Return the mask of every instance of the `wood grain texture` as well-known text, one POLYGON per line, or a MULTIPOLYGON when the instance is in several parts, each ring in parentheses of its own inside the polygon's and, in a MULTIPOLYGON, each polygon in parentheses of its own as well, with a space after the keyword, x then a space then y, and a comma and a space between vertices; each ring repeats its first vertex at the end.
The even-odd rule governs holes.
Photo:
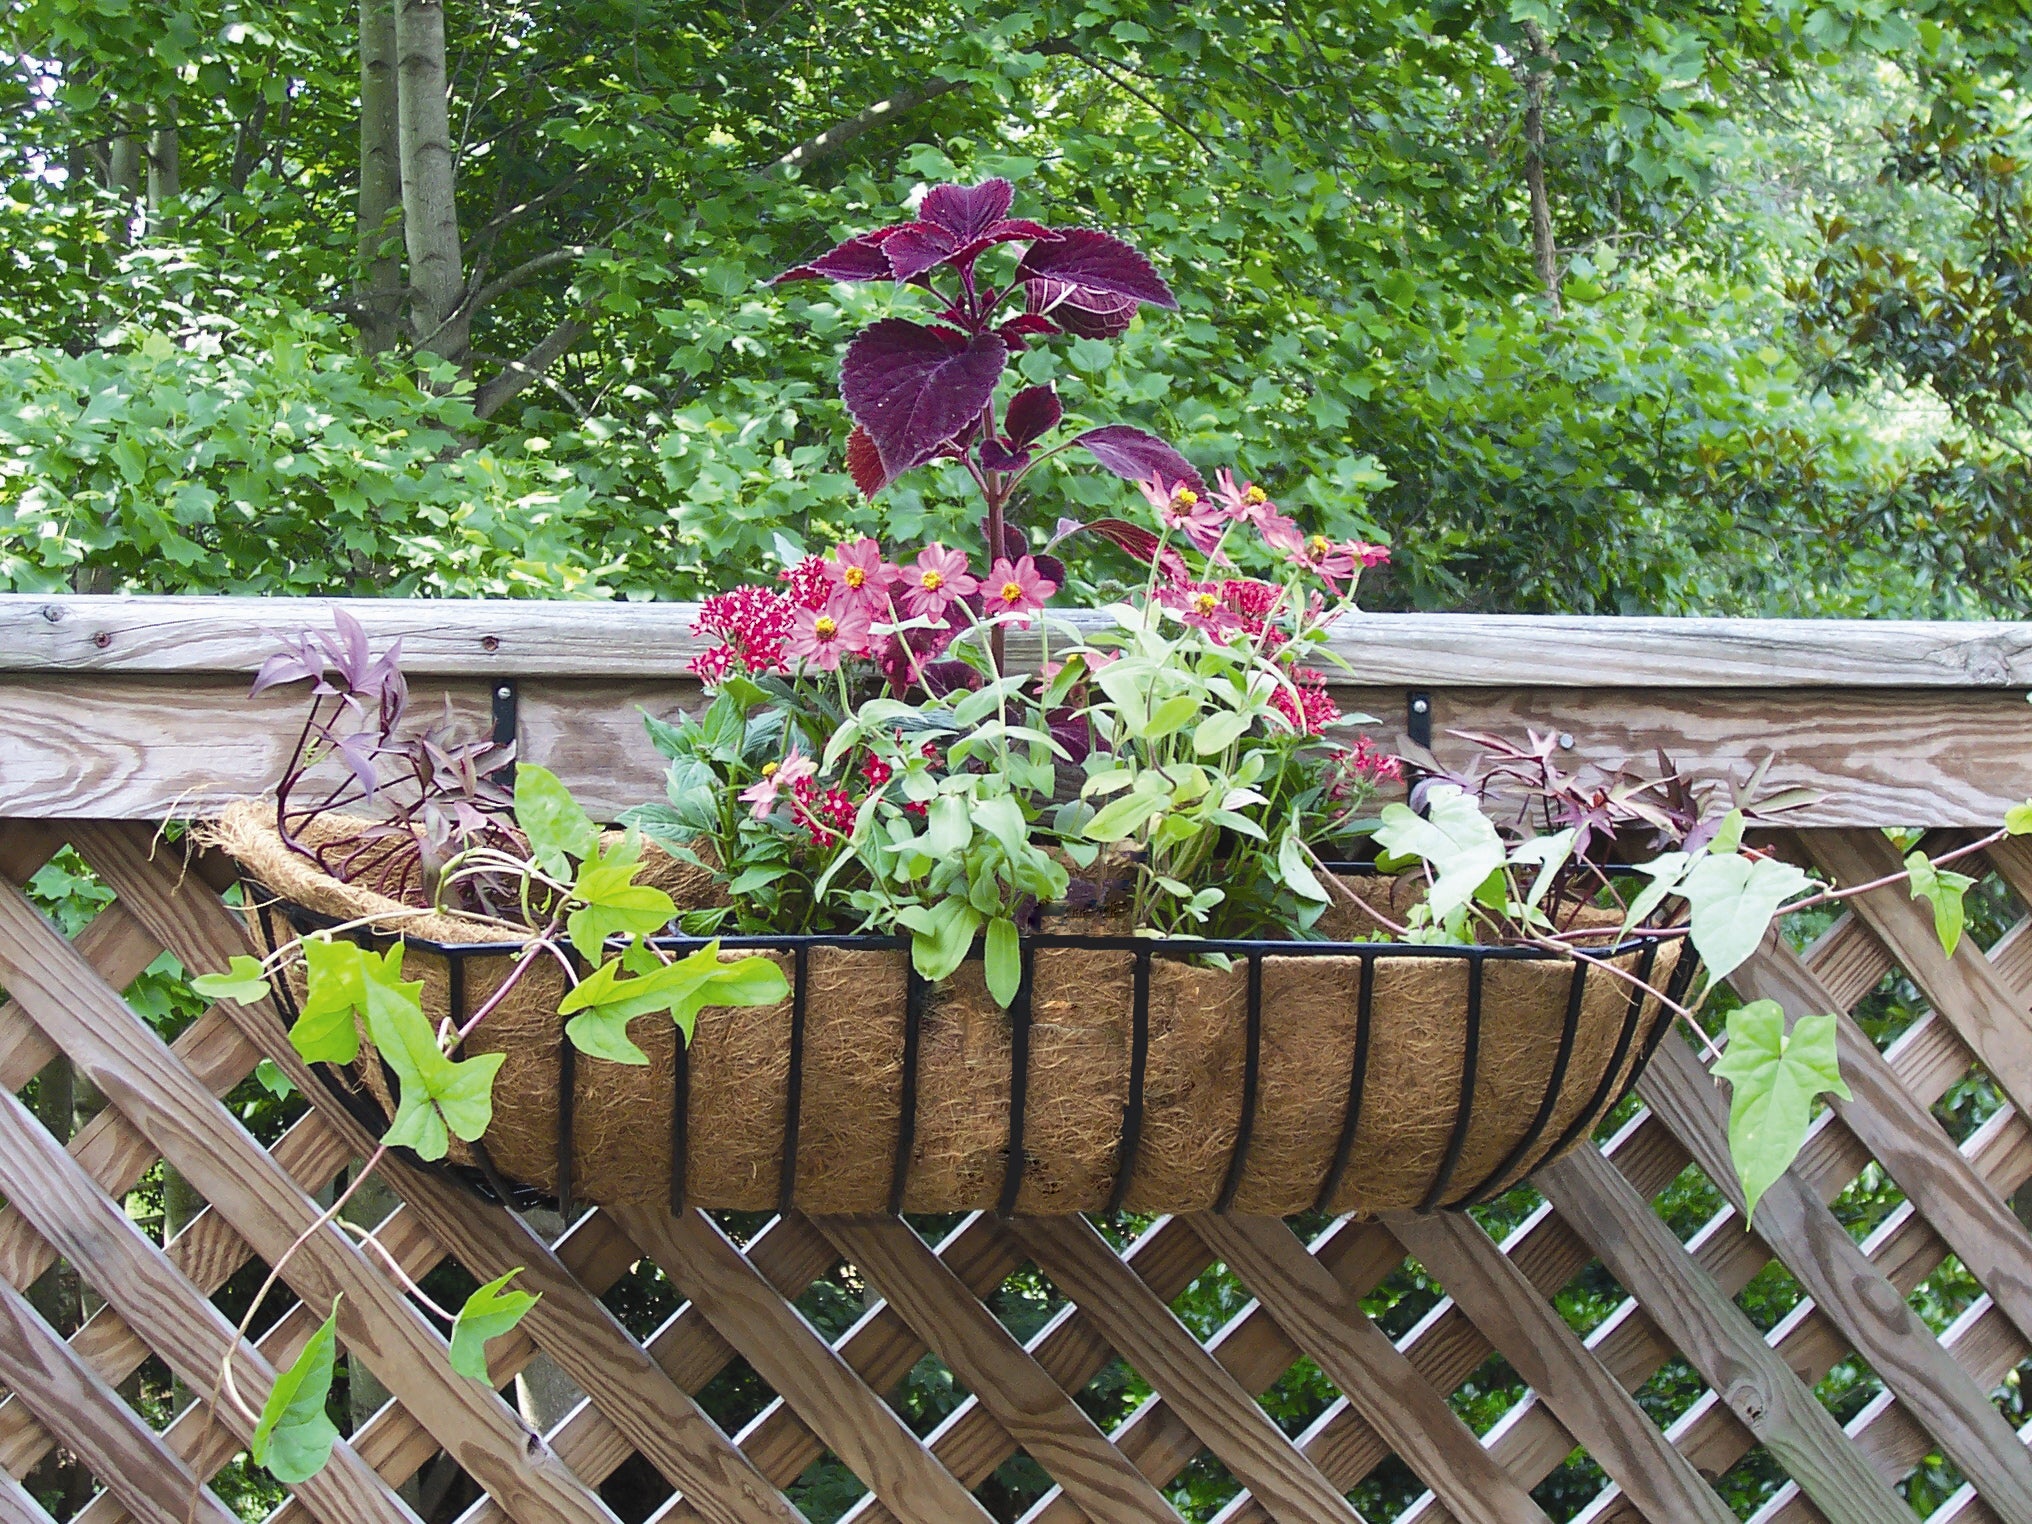
POLYGON ((1515 1479, 1496 1465, 1445 1401, 1371 1321, 1358 1300, 1344 1291, 1279 1219, 1205 1213, 1190 1218, 1192 1226, 1403 1461, 1466 1524, 1542 1524, 1546 1516, 1515 1479))
POLYGON ((1038 1268, 1076 1303, 1113 1346, 1178 1413, 1243 1486, 1247 1487, 1282 1524, 1324 1524, 1361 1518, 1336 1487, 1292 1448, 1252 1395, 1232 1379, 1083 1217, 1012 1219, 1011 1227, 1029 1248, 1038 1268))
POLYGON ((919 1333, 931 1349, 1025 1451, 1095 1520, 1179 1524, 1176 1509, 1111 1445, 1101 1431, 977 1297, 900 1218, 882 1216, 822 1218, 817 1225, 919 1333))
POLYGON ((1533 1180, 1558 1211, 1592 1242, 1611 1274, 1636 1298, 1689 1362, 1831 1518, 1847 1524, 1909 1524, 1910 1512, 1862 1460, 1817 1398, 1764 1342, 1763 1337, 1611 1163, 1592 1147, 1585 1146, 1541 1169, 1533 1180))
POLYGON ((1667 1440, 1621 1384, 1585 1347, 1560 1315, 1470 1216, 1463 1214, 1394 1213, 1385 1218, 1390 1231, 1441 1284, 1537 1394, 1553 1409, 1575 1440, 1651 1518, 1695 1524, 1734 1524, 1736 1515, 1667 1440))
MULTIPOLYGON (((2032 1519, 2032 1460, 1983 1390, 1952 1358, 1801 1176, 1789 1171, 1773 1183, 1757 1204, 1754 1221, 1758 1233, 1886 1386, 1939 1441, 1944 1452, 2006 1516, 2032 1519)), ((1726 1105, 1718 1087, 1687 1043, 1674 1036, 1661 1044, 1639 1083, 1639 1092, 1689 1148, 1713 1185, 1742 1213, 1743 1196, 1729 1152, 1726 1105)))
MULTIPOLYGON (((2032 687, 2032 625, 2012 623, 1481 615, 1359 614, 1346 617, 1335 631, 1335 646, 1382 681, 1426 686, 1551 684, 1586 688, 1613 683, 1669 687, 2032 687)), ((409 671, 431 675, 667 677, 701 650, 694 604, 549 601, 86 596, 0 595, 0 668, 84 672, 253 672, 285 636, 330 628, 332 608, 343 605, 378 642, 401 638, 409 671)), ((1085 624, 1094 613, 1064 610, 1058 617, 1085 624)))
MULTIPOLYGON (((205 1198, 225 1212, 264 1260, 277 1261, 318 1218, 318 1209, 138 1018, 16 890, 0 886, 0 973, 13 997, 205 1198)), ((493 1394, 450 1372, 445 1341, 341 1232, 331 1226, 310 1235, 288 1266, 287 1280, 302 1299, 325 1307, 340 1299, 339 1333, 482 1486, 498 1495, 523 1524, 611 1524, 613 1516, 493 1394)))
POLYGON ((836 1455, 907 1524, 986 1523, 991 1517, 902 1422, 704 1214, 692 1210, 676 1218, 644 1207, 614 1210, 618 1224, 703 1312, 764 1380, 790 1403, 836 1455))
MULTIPOLYGON (((1655 769, 1659 750, 1695 778, 1744 781, 1768 757, 1772 785, 1808 787, 1825 797, 1790 817, 1806 826, 1995 825, 2009 805, 2032 793, 2032 709, 2015 690, 1815 689, 1724 692, 1703 689, 1559 688, 1431 689, 1436 753, 1449 766, 1464 765, 1476 749, 1448 734, 1453 729, 1569 733, 1576 743, 1563 762, 1655 769)), ((19 817, 156 819, 202 815, 273 786, 301 723, 300 696, 280 688, 248 702, 243 679, 211 675, 62 677, 0 674, 0 813, 19 817)), ((661 795, 665 765, 648 740, 637 706, 665 716, 698 697, 697 684, 677 678, 540 677, 520 681, 521 754, 556 771, 595 814, 605 818, 661 795)), ((420 677, 414 689, 422 713, 448 692, 477 735, 486 733, 487 684, 420 677)), ((1404 689, 1364 687, 1339 690, 1343 705, 1377 715, 1386 740, 1402 724, 1404 689)))
POLYGON ((104 1484, 115 1491, 141 1524, 237 1524, 236 1517, 192 1476, 114 1390, 95 1376, 36 1314, 22 1293, 0 1282, 0 1379, 26 1402, 44 1424, 62 1434, 83 1465, 104 1484))
MULTIPOLYGON (((230 1352, 234 1385, 257 1413, 275 1382, 275 1369, 260 1353, 237 1339, 233 1325, 179 1273, 164 1251, 146 1238, 115 1201, 103 1193, 16 1097, 0 1093, 0 1188, 61 1254, 84 1272, 91 1284, 174 1373, 195 1391, 211 1391, 230 1352)), ((416 1517, 343 1442, 334 1446, 330 1463, 298 1489, 319 1516, 333 1524, 416 1524, 416 1517)), ((254 1423, 226 1400, 214 1411, 244 1445, 253 1433, 254 1423)))

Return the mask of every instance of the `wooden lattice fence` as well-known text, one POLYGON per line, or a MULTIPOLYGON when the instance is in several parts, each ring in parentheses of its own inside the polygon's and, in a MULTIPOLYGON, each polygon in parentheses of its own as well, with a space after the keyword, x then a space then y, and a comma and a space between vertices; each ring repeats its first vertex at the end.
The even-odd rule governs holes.
MULTIPOLYGON (((2032 1174, 2032 849, 2007 842, 1981 864, 2002 935, 1943 956, 1926 907, 1895 887, 1861 895, 1802 952, 1772 939, 1733 982, 1797 1014, 1837 1010, 1850 1099, 1833 1108, 1745 1232, 1724 1145, 1726 1101, 1690 1044, 1668 1040, 1613 1127, 1495 1206, 1500 1242, 1469 1214, 1302 1223, 1209 1214, 1132 1225, 974 1215, 935 1236, 898 1217, 743 1219, 603 1209, 545 1228, 399 1163, 381 1250, 419 1278, 449 1260, 480 1281, 519 1265, 543 1301, 489 1356, 501 1395, 450 1371, 443 1335, 351 1232, 326 1228, 286 1268, 291 1303, 232 1354, 238 1387, 256 1403, 334 1303, 354 1391, 386 1391, 277 1520, 782 1521, 815 1516, 925 1524, 1002 1516, 1058 1524, 1209 1517, 1301 1524, 1366 1517, 1490 1524, 1572 1516, 1582 1450, 1603 1483, 1577 1516, 1592 1521, 1733 1519, 1715 1478, 1765 1475, 1757 1520, 1856 1522, 1930 1517, 2032 1524, 2032 1454, 2014 1428, 2017 1371, 2032 1355, 2032 1238, 2007 1203, 2032 1174), (890 1400, 929 1353, 957 1389, 936 1421, 890 1400), (1179 1314, 1214 1284, 1233 1311, 1203 1338, 1179 1314), (1613 1310, 1577 1327, 1566 1291, 1585 1282, 1613 1310), (1917 1009, 1882 1046, 1868 1032, 1887 998, 1917 1009), (1768 1328, 1751 1282, 1800 1294, 1768 1328), (866 1495, 830 1505, 811 1478, 850 1474, 866 1495), (1653 1208, 1659 1198, 1713 1208, 1690 1232, 1653 1208), (1491 1423, 1485 1394, 1521 1389, 1491 1423), (644 1285, 669 1299, 645 1319, 644 1285)), ((221 1002, 165 1041, 124 993, 166 951, 194 973, 248 950, 227 863, 188 854, 159 824, 267 784, 289 709, 239 698, 274 632, 323 619, 302 604, 0 599, 0 1283, 0 1520, 43 1521, 53 1456, 95 1485, 70 1499, 78 1521, 229 1521, 249 1425, 210 1388, 234 1336, 229 1293, 318 1217, 317 1198, 372 1140, 299 1069, 300 1115, 265 1145, 234 1110, 262 1056, 288 1059, 275 1012, 221 1002), (23 890, 67 848, 111 897, 68 939, 23 890), (22 1096, 61 1059, 104 1100, 82 1127, 45 1125, 22 1096), (164 1162, 202 1203, 164 1245, 132 1207, 164 1162), (54 1326, 35 1297, 55 1269, 87 1287, 75 1327, 54 1326), (178 1382, 168 1405, 136 1399, 144 1367, 178 1382)), ((1885 825, 1953 832, 1993 822, 2032 790, 2032 628, 1408 619, 1368 620, 1346 640, 1377 684, 1364 707, 1431 728, 1553 726, 1579 762, 1667 753, 1688 769, 1741 778, 1773 752, 1772 777, 1827 790, 1786 843, 1836 881, 1861 884, 1898 867, 1885 825)), ((583 797, 617 808, 655 794, 657 773, 631 707, 682 703, 683 610, 381 604, 361 610, 378 635, 401 633, 418 690, 441 688, 478 723, 501 718, 583 797)))

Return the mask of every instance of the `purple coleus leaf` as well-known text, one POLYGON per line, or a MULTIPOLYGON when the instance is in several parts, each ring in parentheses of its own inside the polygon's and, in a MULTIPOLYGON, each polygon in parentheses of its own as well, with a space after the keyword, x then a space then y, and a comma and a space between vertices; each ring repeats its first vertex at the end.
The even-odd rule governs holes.
POLYGON ((889 228, 851 238, 816 259, 789 269, 775 277, 772 285, 805 278, 837 281, 873 281, 894 279, 890 261, 883 251, 883 242, 900 228, 889 228))
POLYGON ((978 453, 979 463, 986 470, 1004 472, 1017 471, 1028 465, 1032 457, 1032 451, 1027 448, 1021 448, 1000 440, 988 439, 981 443, 978 453))
POLYGON ((983 237, 997 224, 1005 219, 1013 204, 1014 187, 1006 178, 994 177, 969 187, 949 183, 935 186, 926 192, 919 209, 919 220, 945 229, 958 242, 967 242, 983 237))
POLYGON ((869 435, 890 478, 937 456, 979 416, 992 399, 1007 358, 1007 347, 995 333, 976 334, 956 351, 937 331, 898 317, 876 322, 850 343, 841 371, 841 393, 852 419, 869 435))
POLYGON ((1062 420, 1062 407, 1054 389, 1049 384, 1022 389, 1011 398, 1005 411, 1003 429, 1008 442, 1014 449, 1026 449, 1035 444, 1062 420))
POLYGON ((856 425, 850 433, 846 454, 848 470, 858 488, 867 499, 872 500, 892 479, 871 436, 862 428, 856 425))
POLYGON ((1017 266, 1017 281, 1050 280, 1076 289, 1078 293, 1126 299, 1172 310, 1178 306, 1172 292, 1145 256, 1124 241, 1094 229, 1062 229, 1054 240, 1033 243, 1017 266))
POLYGON ((1103 468, 1126 480, 1142 482, 1157 479, 1168 489, 1183 483, 1204 498, 1207 488, 1199 472, 1172 446, 1157 436, 1127 425, 1113 425, 1087 431, 1072 441, 1089 452, 1103 468))
POLYGON ((943 264, 966 273, 983 253, 1004 242, 1056 240, 1056 231, 1033 221, 1007 218, 1015 191, 1007 179, 993 178, 971 187, 949 184, 937 185, 925 194, 916 222, 884 231, 883 251, 896 282, 917 280, 943 264))
MULTIPOLYGON (((1128 521, 1112 518, 1104 518, 1066 529, 1062 520, 1056 540, 1066 538, 1072 533, 1082 531, 1093 534, 1112 543, 1143 564, 1150 565, 1158 556, 1158 537, 1150 530, 1128 521)), ((1159 566, 1168 580, 1176 583, 1187 580, 1188 570, 1182 554, 1176 548, 1165 546, 1159 566)))
POLYGON ((997 331, 1014 352, 1027 349, 1027 338, 1055 335, 1064 331, 1057 323, 1041 315, 1025 313, 1000 325, 997 331))

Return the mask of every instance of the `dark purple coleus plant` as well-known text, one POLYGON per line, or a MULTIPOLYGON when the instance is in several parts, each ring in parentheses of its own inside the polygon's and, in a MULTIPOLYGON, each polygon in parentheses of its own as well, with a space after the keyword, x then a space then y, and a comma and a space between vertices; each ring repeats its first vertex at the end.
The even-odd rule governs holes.
POLYGON ((1063 418, 1059 400, 1050 386, 1023 387, 1010 397, 997 424, 995 397, 1010 356, 1036 340, 1063 333, 1100 340, 1120 335, 1141 305, 1176 310, 1176 299, 1146 257, 1126 242, 1093 228, 1053 228, 1009 216, 1015 194, 1009 181, 995 177, 973 186, 939 185, 925 193, 917 220, 865 232, 777 277, 778 282, 802 279, 890 282, 920 286, 944 304, 928 324, 893 317, 873 323, 850 343, 841 371, 841 394, 855 425, 847 446, 849 473, 870 500, 905 471, 940 458, 959 459, 976 479, 987 506, 985 540, 992 557, 1008 544, 1002 513, 1019 481, 1039 461, 1068 448, 1083 448, 1100 466, 1125 479, 1207 490, 1198 472, 1175 448, 1153 434, 1124 425, 1095 428, 1042 452, 1038 447, 1063 418), (979 282, 976 263, 991 249, 1014 242, 1026 245, 1006 285, 979 282))

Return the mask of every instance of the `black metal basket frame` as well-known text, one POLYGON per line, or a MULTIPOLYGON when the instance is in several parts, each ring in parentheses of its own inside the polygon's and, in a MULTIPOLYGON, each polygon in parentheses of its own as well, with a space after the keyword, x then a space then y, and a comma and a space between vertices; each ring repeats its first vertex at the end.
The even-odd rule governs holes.
MULTIPOLYGON (((1034 956, 1039 949, 1118 951, 1134 954, 1129 1087, 1108 1214, 1120 1212, 1134 1179, 1144 1121, 1151 967, 1156 958, 1182 960, 1216 954, 1246 962, 1246 1016, 1241 1115, 1214 1211, 1230 1211, 1245 1174, 1258 1109, 1263 1029, 1262 971, 1265 958, 1339 957, 1359 959, 1356 1034, 1343 1121, 1314 1209, 1328 1210, 1350 1164, 1364 1107, 1377 962, 1394 957, 1466 961, 1465 1048, 1454 1124, 1434 1180, 1417 1210, 1458 1209, 1490 1199, 1539 1142, 1563 1101, 1591 962, 1537 947, 1236 939, 1166 939, 1036 932, 1019 936, 1020 981, 1010 1005, 1011 1069, 1007 1155, 996 1212, 1013 1215, 1023 1184, 1034 956), (1484 968, 1491 961, 1569 962, 1572 970, 1558 1044, 1539 1107, 1517 1144, 1474 1187, 1450 1202, 1448 1196, 1470 1131, 1479 1065, 1484 968)), ((816 948, 907 952, 908 937, 861 934, 786 934, 650 937, 660 951, 689 952, 714 942, 727 951, 788 952, 792 965, 784 1137, 776 1209, 787 1213, 795 1204, 810 952, 816 948)), ((1589 1098, 1545 1154, 1558 1155, 1624 1098, 1662 1039, 1699 961, 1683 948, 1639 1053, 1621 1087, 1609 1094, 1637 1042, 1659 938, 1628 938, 1589 954, 1595 961, 1635 954, 1639 961, 1614 1051, 1589 1098)), ((445 959, 453 1025, 464 1023, 466 960, 520 955, 528 943, 508 940, 454 943, 352 925, 250 886, 269 953, 281 947, 271 912, 279 909, 298 936, 345 927, 342 934, 362 944, 411 946, 445 959)), ((559 1026, 557 1184, 554 1196, 504 1181, 480 1142, 471 1145, 478 1169, 436 1161, 482 1195, 518 1208, 554 1203, 571 1215, 577 1051, 559 1026)), ((900 1118, 892 1165, 887 1210, 901 1213, 915 1143, 920 1039, 931 987, 907 957, 900 1118)), ((688 1044, 678 1041, 675 1053, 669 1208, 682 1213, 690 1142, 688 1044)), ((312 1068, 338 1101, 378 1136, 390 1123, 381 1108, 333 1064, 312 1068)), ((277 991, 292 1024, 298 1011, 286 981, 278 981, 277 991)), ((381 1060, 391 1095, 398 1082, 381 1060)), ((968 958, 983 956, 978 941, 968 958)))

